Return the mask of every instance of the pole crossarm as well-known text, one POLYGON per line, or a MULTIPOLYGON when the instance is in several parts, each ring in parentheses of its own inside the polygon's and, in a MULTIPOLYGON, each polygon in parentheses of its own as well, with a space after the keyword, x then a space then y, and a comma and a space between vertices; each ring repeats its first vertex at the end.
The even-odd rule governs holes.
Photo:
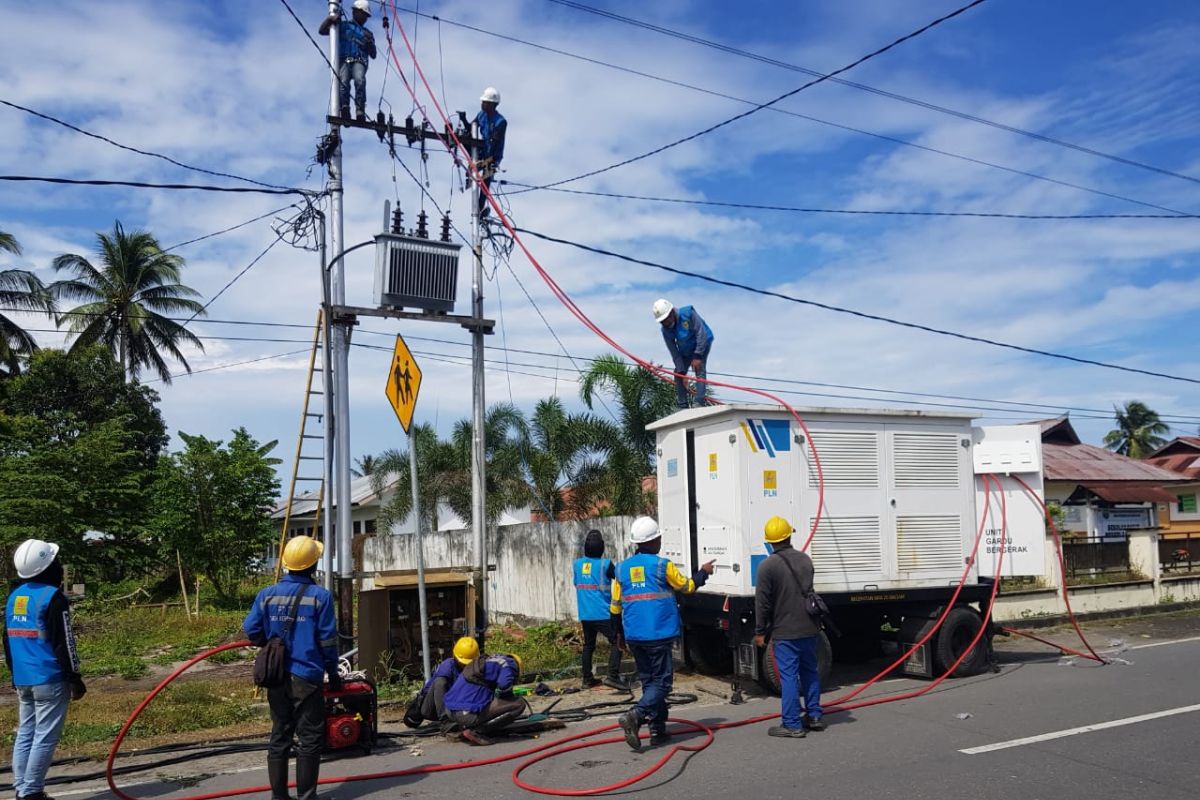
POLYGON ((339 305, 333 305, 331 309, 331 319, 336 324, 355 324, 357 316, 365 316, 420 321, 427 321, 455 324, 473 332, 478 330, 485 334, 494 334, 495 320, 464 315, 444 314, 421 312, 413 312, 396 309, 339 305))

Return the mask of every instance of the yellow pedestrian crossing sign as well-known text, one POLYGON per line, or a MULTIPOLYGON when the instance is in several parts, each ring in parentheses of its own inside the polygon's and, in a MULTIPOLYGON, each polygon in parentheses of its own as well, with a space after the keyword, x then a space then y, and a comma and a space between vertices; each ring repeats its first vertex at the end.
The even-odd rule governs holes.
POLYGON ((422 377, 422 372, 401 336, 397 335, 393 355, 386 386, 386 394, 406 434, 409 432, 413 417, 422 377))

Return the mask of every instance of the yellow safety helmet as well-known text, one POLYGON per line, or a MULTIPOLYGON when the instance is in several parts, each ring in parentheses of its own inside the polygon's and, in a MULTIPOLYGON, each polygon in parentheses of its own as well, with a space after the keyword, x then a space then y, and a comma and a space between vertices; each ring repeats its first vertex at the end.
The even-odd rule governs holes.
POLYGON ((479 654, 479 646, 477 640, 471 637, 464 636, 458 639, 453 648, 453 655, 455 659, 460 665, 465 666, 469 664, 477 658, 479 654))
POLYGON ((282 553, 282 561, 284 568, 290 572, 303 571, 313 566, 320 558, 324 549, 323 544, 309 536, 302 535, 291 538, 286 544, 282 553))
POLYGON ((772 544, 780 542, 790 537, 794 533, 794 529, 790 523, 782 517, 778 516, 774 516, 766 522, 764 529, 764 537, 766 542, 772 544))
POLYGON ((517 679, 519 680, 524 673, 523 664, 522 660, 520 656, 514 653, 509 654, 516 663, 517 671, 517 679))

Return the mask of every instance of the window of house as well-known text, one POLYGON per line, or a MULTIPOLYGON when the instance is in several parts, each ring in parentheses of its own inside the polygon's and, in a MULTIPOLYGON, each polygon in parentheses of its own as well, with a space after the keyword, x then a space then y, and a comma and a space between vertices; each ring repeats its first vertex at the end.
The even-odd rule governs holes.
POLYGON ((362 522, 359 520, 355 520, 353 523, 353 534, 357 535, 362 533, 362 522))
POLYGON ((1181 513, 1197 513, 1197 495, 1193 493, 1188 495, 1182 495, 1178 496, 1177 511, 1181 513))
POLYGON ((365 532, 368 534, 372 534, 376 533, 376 520, 373 518, 365 521, 365 532))

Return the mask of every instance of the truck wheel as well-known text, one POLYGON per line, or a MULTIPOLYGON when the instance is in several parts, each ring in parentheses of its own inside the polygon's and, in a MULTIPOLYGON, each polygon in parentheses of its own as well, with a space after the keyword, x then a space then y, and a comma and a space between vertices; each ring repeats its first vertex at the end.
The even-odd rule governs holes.
MULTIPOLYGON (((765 690, 777 696, 781 695, 781 684, 777 665, 771 644, 761 651, 762 668, 760 670, 760 683, 765 690)), ((819 679, 822 685, 827 685, 832 666, 832 648, 828 638, 824 632, 820 632, 818 636, 817 655, 819 679)))
POLYGON ((727 644, 723 632, 703 629, 688 629, 685 635, 685 650, 689 661, 695 670, 704 675, 727 675, 733 671, 732 651, 727 644))
MULTIPOLYGON (((966 649, 982 625, 982 619, 974 609, 959 605, 951 609, 937 635, 933 648, 937 674, 943 674, 966 649)), ((953 672, 953 677, 965 677, 982 673, 988 668, 988 648, 986 638, 981 638, 972 650, 962 661, 953 672)))

